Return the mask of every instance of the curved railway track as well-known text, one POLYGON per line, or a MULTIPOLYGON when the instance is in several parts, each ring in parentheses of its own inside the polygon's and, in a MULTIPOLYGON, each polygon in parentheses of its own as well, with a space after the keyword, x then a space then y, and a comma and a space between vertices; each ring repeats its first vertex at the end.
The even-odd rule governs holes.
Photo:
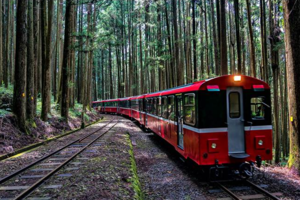
POLYGON ((119 118, 116 117, 103 126, 89 134, 68 144, 61 148, 45 156, 34 162, 11 174, 1 179, 0 180, 0 199, 8 199, 17 200, 26 198, 30 194, 43 183, 67 165, 79 155, 98 141, 102 137, 107 133, 119 122, 119 118), (48 173, 40 175, 30 176, 33 177, 28 180, 30 181, 24 181, 21 186, 11 186, 6 184, 13 182, 15 184, 19 182, 17 178, 23 178, 19 176, 23 174, 33 170, 38 166, 48 166, 56 166, 52 169, 47 169, 48 173), (9 197, 8 193, 13 191, 14 195, 9 197), (52 160, 57 160, 62 161, 53 163, 52 160), (115 121, 117 121, 110 126, 107 126, 115 121), (29 186, 25 183, 30 183, 29 186), (74 152, 74 146, 76 150, 74 152), (26 186, 23 185, 26 184, 26 186))
MULTIPOLYGON (((231 199, 239 200, 248 199, 268 199, 279 200, 279 198, 273 193, 271 193, 267 191, 261 187, 255 184, 248 180, 244 180, 246 181, 237 181, 219 182, 215 182, 217 186, 223 190, 225 192, 231 197, 231 199), (249 195, 240 195, 236 193, 233 192, 229 187, 225 186, 224 182, 225 183, 232 183, 236 185, 238 184, 239 186, 243 183, 252 188, 254 189, 251 189, 259 192, 259 194, 249 195)), ((226 198, 220 198, 223 199, 228 199, 226 198)))

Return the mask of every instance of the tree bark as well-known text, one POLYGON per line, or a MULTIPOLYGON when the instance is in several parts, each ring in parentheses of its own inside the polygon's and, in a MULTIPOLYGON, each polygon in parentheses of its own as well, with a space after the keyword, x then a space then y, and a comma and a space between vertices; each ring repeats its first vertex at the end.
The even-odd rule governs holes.
POLYGON ((241 74, 242 70, 241 63, 241 47, 240 34, 240 30, 239 13, 239 0, 234 0, 235 19, 236 33, 237 52, 237 65, 238 63, 237 72, 239 74, 241 74))
POLYGON ((247 8, 248 23, 249 31, 250 47, 250 69, 251 75, 252 77, 256 77, 256 72, 255 61, 256 63, 255 54, 255 48, 253 36, 253 32, 251 20, 251 11, 250 4, 249 0, 246 0, 247 8))
POLYGON ((68 86, 69 78, 69 68, 70 68, 69 64, 69 60, 71 51, 70 46, 71 46, 72 20, 74 13, 73 14, 72 4, 72 0, 67 0, 66 3, 65 27, 65 33, 64 52, 63 56, 62 75, 62 86, 61 115, 67 121, 68 121, 69 107, 69 84, 68 86))
POLYGON ((287 75, 288 95, 289 99, 290 131, 290 155, 288 163, 289 167, 296 169, 300 174, 300 135, 299 137, 300 129, 300 91, 299 87, 300 83, 300 55, 299 57, 300 48, 300 1, 294 0, 287 0, 283 1, 285 28, 285 37, 286 59, 287 75))
POLYGON ((33 120, 34 116, 34 91, 34 67, 35 69, 34 60, 34 40, 33 21, 33 1, 28 1, 28 34, 27 57, 27 84, 26 103, 26 107, 27 119, 32 120, 33 120))
POLYGON ((227 75, 228 73, 227 55, 227 47, 226 30, 226 13, 225 4, 225 0, 220 0, 220 45, 221 63, 221 75, 227 75))
POLYGON ((13 109, 14 113, 17 117, 19 126, 21 131, 26 131, 26 75, 27 43, 27 18, 28 0, 23 0, 18 2, 17 12, 16 31, 16 49, 15 72, 15 82, 14 86, 13 105, 13 109))

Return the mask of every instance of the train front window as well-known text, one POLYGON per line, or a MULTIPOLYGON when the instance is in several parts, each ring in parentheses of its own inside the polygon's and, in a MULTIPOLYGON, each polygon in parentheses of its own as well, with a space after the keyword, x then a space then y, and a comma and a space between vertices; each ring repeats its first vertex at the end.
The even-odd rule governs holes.
POLYGON ((235 92, 233 92, 229 94, 229 112, 230 118, 239 118, 240 116, 240 97, 239 93, 235 92))
POLYGON ((264 120, 265 118, 265 113, 266 107, 271 107, 266 103, 265 102, 265 97, 261 96, 262 97, 255 97, 251 98, 251 116, 252 120, 264 120))

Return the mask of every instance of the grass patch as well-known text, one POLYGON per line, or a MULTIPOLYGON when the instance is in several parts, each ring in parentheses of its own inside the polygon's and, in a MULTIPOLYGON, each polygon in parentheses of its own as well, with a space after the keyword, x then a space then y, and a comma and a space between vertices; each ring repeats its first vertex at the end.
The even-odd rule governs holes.
POLYGON ((133 188, 135 192, 134 198, 138 200, 143 200, 144 198, 144 194, 143 194, 137 173, 137 168, 135 160, 133 151, 133 147, 131 143, 130 136, 128 133, 126 139, 130 148, 128 151, 130 156, 131 168, 132 174, 133 174, 130 180, 132 184, 133 188))

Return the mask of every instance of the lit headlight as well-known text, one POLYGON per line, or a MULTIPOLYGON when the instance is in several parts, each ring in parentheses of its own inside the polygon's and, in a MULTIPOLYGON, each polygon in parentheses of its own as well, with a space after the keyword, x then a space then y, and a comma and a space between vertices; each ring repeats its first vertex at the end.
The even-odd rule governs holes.
POLYGON ((263 144, 263 140, 259 140, 258 143, 258 145, 262 146, 263 144))
POLYGON ((212 143, 211 148, 214 149, 217 147, 216 143, 212 143))

